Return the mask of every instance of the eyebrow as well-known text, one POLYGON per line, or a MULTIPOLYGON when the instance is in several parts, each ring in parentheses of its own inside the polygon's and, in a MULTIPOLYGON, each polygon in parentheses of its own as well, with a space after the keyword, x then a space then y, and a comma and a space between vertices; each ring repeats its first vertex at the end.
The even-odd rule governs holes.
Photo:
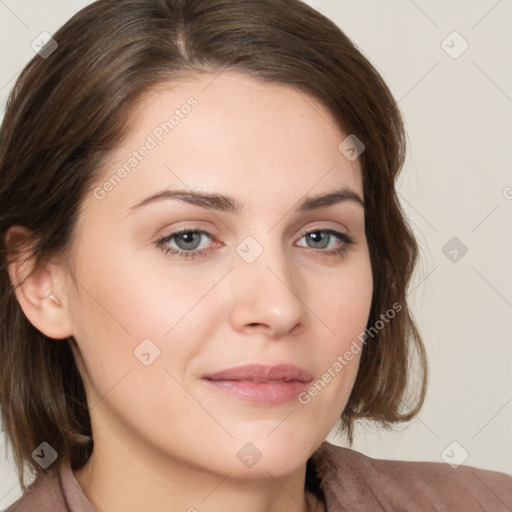
MULTIPOLYGON (((243 210, 243 204, 237 201, 235 198, 218 193, 209 193, 197 191, 193 191, 173 190, 167 189, 156 193, 142 200, 130 208, 129 213, 138 210, 151 203, 166 200, 180 200, 206 209, 235 214, 240 214, 243 210)), ((348 201, 361 205, 364 209, 365 205, 363 199, 354 191, 348 188, 344 187, 340 189, 303 199, 294 210, 297 212, 304 212, 348 201)))

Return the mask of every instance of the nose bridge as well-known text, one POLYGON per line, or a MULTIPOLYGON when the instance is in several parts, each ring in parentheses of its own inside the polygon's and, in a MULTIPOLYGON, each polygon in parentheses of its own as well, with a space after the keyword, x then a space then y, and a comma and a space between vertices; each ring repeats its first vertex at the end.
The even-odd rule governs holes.
POLYGON ((239 330, 249 329, 253 330, 257 328, 265 331, 272 336, 281 336, 305 322, 306 311, 304 298, 300 296, 304 293, 304 284, 299 273, 295 267, 281 241, 274 236, 266 236, 258 235, 258 239, 253 236, 248 236, 240 242, 236 248, 234 267, 232 274, 233 285, 232 289, 233 299, 233 308, 231 312, 231 319, 234 327, 239 330))

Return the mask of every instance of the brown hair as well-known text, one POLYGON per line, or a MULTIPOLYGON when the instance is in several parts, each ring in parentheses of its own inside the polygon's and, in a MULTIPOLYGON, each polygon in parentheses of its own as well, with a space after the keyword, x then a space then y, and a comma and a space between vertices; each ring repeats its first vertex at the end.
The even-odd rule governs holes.
POLYGON ((71 249, 72 235, 82 199, 99 177, 104 159, 127 133, 131 113, 144 92, 157 84, 199 72, 217 73, 225 69, 243 72, 261 80, 286 84, 319 99, 331 111, 342 132, 356 135, 367 147, 359 157, 363 173, 366 232, 370 253, 374 287, 368 326, 374 326, 393 303, 402 305, 401 311, 364 345, 356 382, 340 422, 352 444, 354 420, 371 419, 388 428, 394 423, 408 420, 417 414, 424 400, 427 377, 425 348, 406 303, 407 287, 418 256, 418 247, 398 201, 395 182, 404 160, 405 138, 402 118, 391 93, 374 67, 332 21, 298 0, 100 0, 82 9, 53 36, 59 47, 46 58, 36 55, 24 68, 11 93, 0 132, 0 400, 4 429, 11 444, 23 490, 25 465, 37 474, 41 469, 30 455, 41 442, 47 441, 60 455, 48 471, 58 471, 66 459, 74 470, 86 464, 94 446, 84 388, 70 346, 74 339, 50 340, 29 323, 18 304, 7 270, 7 261, 16 255, 5 246, 5 233, 11 225, 22 225, 32 232, 31 247, 34 262, 40 264, 71 249), (410 404, 404 403, 412 381, 420 384, 410 404), (412 378, 411 361, 418 355, 420 375, 412 378))

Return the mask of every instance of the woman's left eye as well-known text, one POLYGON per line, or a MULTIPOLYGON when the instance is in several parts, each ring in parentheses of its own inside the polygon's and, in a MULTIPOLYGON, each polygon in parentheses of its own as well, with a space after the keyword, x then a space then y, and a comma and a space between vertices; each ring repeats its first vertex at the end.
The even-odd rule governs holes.
POLYGON ((313 243, 312 249, 330 249, 320 252, 330 256, 339 256, 345 252, 354 241, 350 236, 332 229, 316 229, 304 233, 301 239, 304 238, 313 243), (336 238, 339 241, 336 243, 336 238))
MULTIPOLYGON (((184 229, 170 234, 156 242, 156 245, 163 250, 165 254, 171 254, 186 258, 190 258, 194 259, 197 256, 204 256, 208 254, 212 248, 205 248, 201 242, 202 237, 206 237, 213 241, 213 236, 208 232, 201 230, 184 229)), ((314 245, 306 247, 328 257, 331 256, 341 256, 354 241, 350 236, 332 229, 316 229, 304 232, 299 240, 306 239, 306 241, 314 245)), ((302 244, 298 247, 304 247, 302 244)))

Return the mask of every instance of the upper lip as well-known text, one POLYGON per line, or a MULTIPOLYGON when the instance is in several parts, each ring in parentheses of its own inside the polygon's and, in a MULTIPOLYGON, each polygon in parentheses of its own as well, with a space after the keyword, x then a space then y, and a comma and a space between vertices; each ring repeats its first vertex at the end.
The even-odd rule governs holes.
POLYGON ((278 382, 282 381, 286 382, 293 381, 308 382, 312 380, 313 376, 306 370, 300 367, 290 364, 267 365, 263 364, 248 364, 246 365, 236 366, 203 376, 204 379, 215 380, 253 381, 268 382, 278 382))

